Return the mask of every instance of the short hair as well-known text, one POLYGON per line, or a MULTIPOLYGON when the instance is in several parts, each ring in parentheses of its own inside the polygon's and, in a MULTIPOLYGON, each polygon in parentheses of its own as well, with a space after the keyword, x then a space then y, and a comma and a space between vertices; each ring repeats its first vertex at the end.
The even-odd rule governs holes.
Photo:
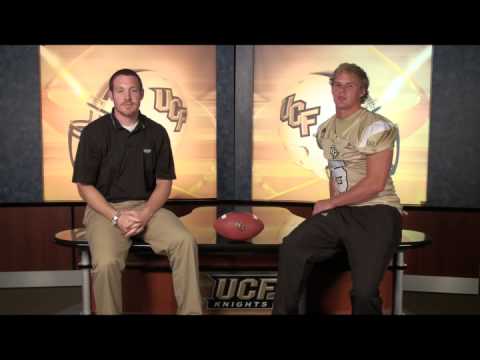
POLYGON ((362 86, 365 90, 365 94, 360 98, 362 104, 368 99, 369 95, 369 90, 368 92, 369 85, 369 81, 368 77, 366 73, 362 68, 357 65, 353 63, 342 63, 336 68, 334 72, 330 78, 330 85, 332 85, 337 75, 342 72, 346 72, 355 74, 360 80, 362 86))
POLYGON ((136 71, 126 68, 117 71, 112 75, 109 81, 109 90, 113 92, 113 83, 116 77, 121 76, 119 75, 131 76, 135 77, 138 81, 140 86, 140 88, 143 92, 143 86, 141 78, 139 76, 136 71))

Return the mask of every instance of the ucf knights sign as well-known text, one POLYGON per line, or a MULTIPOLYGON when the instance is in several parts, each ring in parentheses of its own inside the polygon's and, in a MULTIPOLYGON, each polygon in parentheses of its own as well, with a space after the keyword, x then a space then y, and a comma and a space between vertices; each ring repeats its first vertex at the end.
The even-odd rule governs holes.
POLYGON ((205 274, 208 278, 208 283, 209 290, 206 299, 207 309, 270 309, 272 308, 277 280, 277 274, 272 272, 262 273, 254 272, 248 273, 211 273, 205 274))

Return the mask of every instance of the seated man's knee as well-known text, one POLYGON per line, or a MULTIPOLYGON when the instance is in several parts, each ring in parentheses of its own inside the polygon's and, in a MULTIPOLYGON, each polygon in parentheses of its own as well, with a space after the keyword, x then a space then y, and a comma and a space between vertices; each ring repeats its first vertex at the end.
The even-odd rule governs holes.
POLYGON ((280 247, 280 252, 283 253, 288 253, 297 248, 298 246, 298 237, 294 236, 291 235, 293 234, 290 234, 283 238, 282 243, 280 247))
POLYGON ((194 237, 190 232, 186 231, 180 231, 172 240, 173 244, 172 248, 197 248, 197 243, 194 237))

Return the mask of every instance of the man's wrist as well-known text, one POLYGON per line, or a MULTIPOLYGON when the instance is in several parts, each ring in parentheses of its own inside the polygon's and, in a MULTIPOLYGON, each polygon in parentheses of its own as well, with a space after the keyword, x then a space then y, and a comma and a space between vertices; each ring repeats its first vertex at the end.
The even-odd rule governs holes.
POLYGON ((143 214, 147 217, 146 218, 147 222, 152 218, 155 212, 150 207, 146 206, 142 209, 143 214))
POLYGON ((336 201, 335 197, 333 197, 329 199, 328 198, 329 204, 330 205, 332 209, 338 206, 336 203, 336 201))
POLYGON ((120 211, 116 211, 116 213, 112 216, 111 221, 113 226, 118 226, 118 222, 120 218, 121 214, 121 212, 120 211))

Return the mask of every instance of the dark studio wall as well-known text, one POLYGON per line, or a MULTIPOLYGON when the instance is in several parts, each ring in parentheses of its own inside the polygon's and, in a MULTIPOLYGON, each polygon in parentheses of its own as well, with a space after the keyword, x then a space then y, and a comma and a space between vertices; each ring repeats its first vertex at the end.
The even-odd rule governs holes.
POLYGON ((0 112, 1 116, 0 139, 0 202, 41 202, 43 191, 42 184, 42 157, 40 111, 40 71, 38 46, 0 46, 0 112))
POLYGON ((434 46, 432 73, 431 116, 429 150, 427 201, 427 206, 466 208, 480 208, 480 103, 479 99, 480 69, 480 46, 434 46))

